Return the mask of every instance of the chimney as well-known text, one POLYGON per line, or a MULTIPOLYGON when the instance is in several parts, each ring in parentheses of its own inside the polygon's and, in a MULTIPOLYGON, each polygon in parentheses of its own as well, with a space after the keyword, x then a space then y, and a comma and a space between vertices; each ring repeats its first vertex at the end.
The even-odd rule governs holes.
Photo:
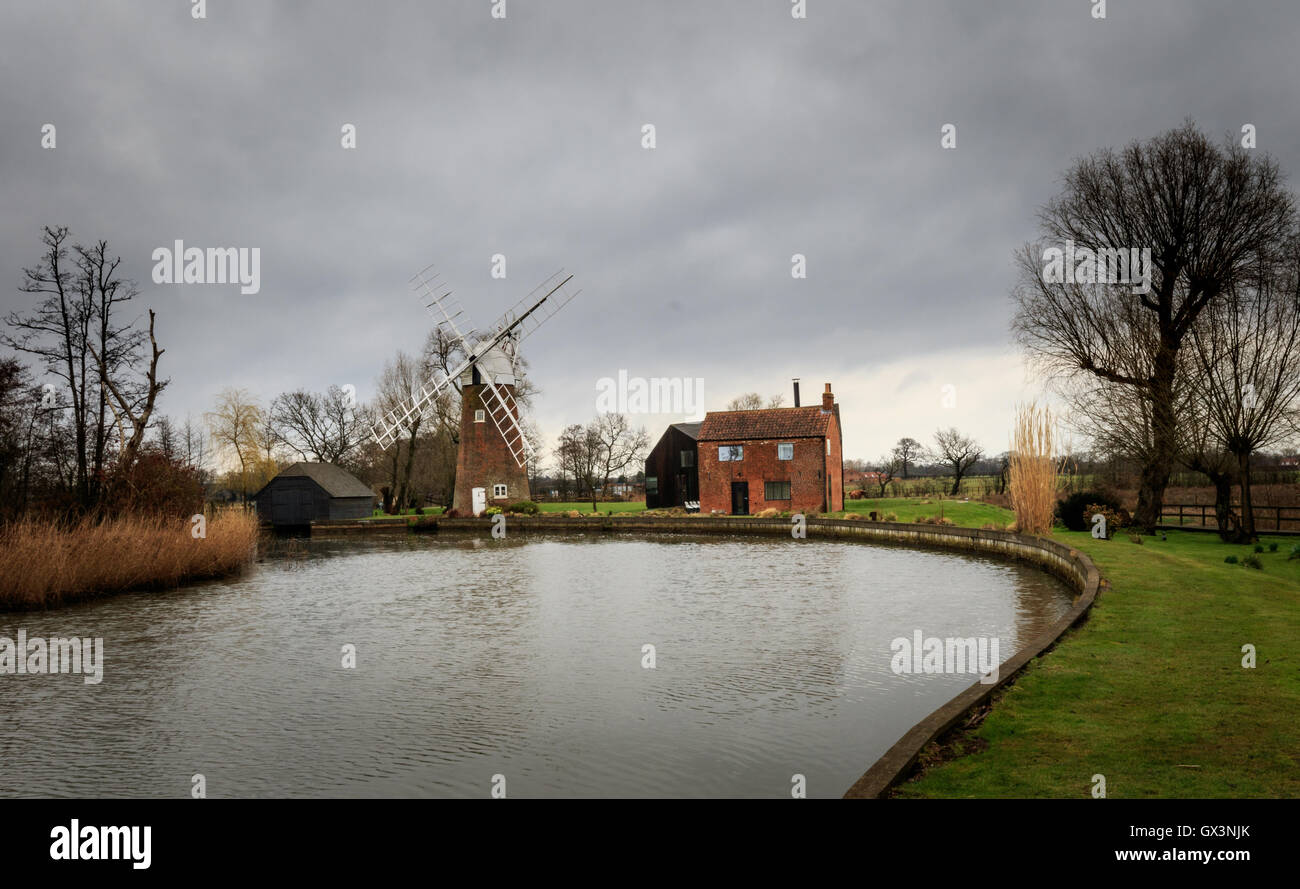
POLYGON ((794 407, 800 407, 799 378, 793 378, 793 403, 794 407))
POLYGON ((822 396, 822 409, 829 412, 833 410, 834 406, 834 398, 831 387, 831 383, 825 383, 825 390, 822 396))

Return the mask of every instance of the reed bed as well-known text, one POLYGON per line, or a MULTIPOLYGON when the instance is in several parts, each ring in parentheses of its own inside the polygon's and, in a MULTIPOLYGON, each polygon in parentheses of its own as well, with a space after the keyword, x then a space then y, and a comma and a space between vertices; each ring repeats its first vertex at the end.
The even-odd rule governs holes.
POLYGON ((154 517, 126 517, 96 522, 87 520, 75 525, 39 520, 18 521, 0 530, 0 611, 49 608, 76 601, 137 589, 170 589, 192 581, 241 573, 255 556, 259 522, 253 513, 231 510, 208 517, 205 538, 194 538, 189 521, 154 517))
POLYGON ((1054 453, 1056 442, 1055 424, 1048 406, 1039 407, 1032 402, 1018 411, 1013 432, 1009 468, 1009 491, 1012 507, 1016 514, 1017 531, 1032 534, 1050 534, 1057 500, 1057 465, 1054 453))

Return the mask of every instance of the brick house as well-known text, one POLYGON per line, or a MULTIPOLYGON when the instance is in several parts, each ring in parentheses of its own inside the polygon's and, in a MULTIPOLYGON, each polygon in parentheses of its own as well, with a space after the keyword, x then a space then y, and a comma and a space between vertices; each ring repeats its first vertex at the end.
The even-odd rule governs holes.
POLYGON ((843 510, 842 438, 838 406, 827 382, 820 406, 717 412, 708 412, 698 434, 698 477, 701 513, 751 514, 770 508, 794 512, 826 512, 843 510))

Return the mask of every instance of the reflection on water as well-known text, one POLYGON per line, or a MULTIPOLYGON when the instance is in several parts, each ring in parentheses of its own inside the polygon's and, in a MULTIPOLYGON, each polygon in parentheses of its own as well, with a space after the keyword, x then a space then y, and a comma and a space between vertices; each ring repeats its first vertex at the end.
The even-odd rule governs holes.
POLYGON ((928 636, 999 637, 1003 660, 1069 609, 1065 586, 1033 568, 969 556, 840 542, 711 538, 637 540, 616 538, 420 539, 386 541, 301 541, 279 546, 245 578, 166 593, 133 594, 44 614, 0 614, 0 636, 103 636, 104 680, 91 687, 75 676, 0 675, 0 792, 7 796, 186 796, 194 773, 206 776, 208 796, 487 796, 493 775, 504 774, 509 796, 789 796, 793 774, 806 775, 809 796, 838 796, 912 724, 976 679, 969 675, 896 675, 890 670, 891 640, 921 630, 928 636), (356 669, 342 669, 343 645, 356 645, 356 669), (656 669, 643 669, 643 645, 655 645, 656 669))

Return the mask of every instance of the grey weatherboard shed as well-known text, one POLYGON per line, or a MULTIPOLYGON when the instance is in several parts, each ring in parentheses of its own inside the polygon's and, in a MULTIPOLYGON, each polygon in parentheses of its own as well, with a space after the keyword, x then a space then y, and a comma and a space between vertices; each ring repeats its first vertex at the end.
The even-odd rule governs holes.
POLYGON ((368 486, 335 464, 299 462, 284 469, 254 495, 260 520, 275 525, 307 525, 314 521, 333 519, 352 519, 366 517, 372 513, 375 495, 368 486))

